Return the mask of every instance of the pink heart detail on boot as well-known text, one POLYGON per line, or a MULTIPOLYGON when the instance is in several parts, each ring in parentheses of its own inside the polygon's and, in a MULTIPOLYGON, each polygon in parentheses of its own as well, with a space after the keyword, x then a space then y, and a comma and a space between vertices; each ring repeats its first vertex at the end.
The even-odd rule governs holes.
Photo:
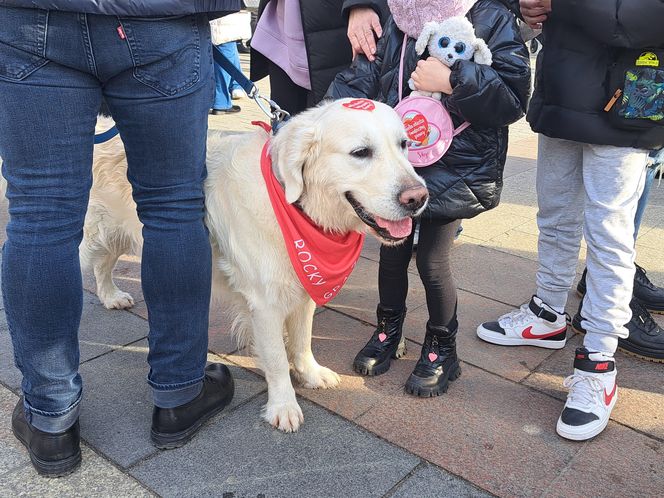
POLYGON ((381 332, 378 336, 379 340, 381 343, 385 341, 387 337, 385 333, 381 332))
POLYGON ((438 357, 438 355, 437 354, 432 352, 428 354, 428 359, 432 362, 434 362, 438 357))

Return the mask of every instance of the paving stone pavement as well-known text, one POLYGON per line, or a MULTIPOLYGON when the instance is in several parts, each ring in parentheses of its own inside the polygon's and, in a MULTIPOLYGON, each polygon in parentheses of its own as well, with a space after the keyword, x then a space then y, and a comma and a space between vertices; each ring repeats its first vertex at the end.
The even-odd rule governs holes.
MULTIPOLYGON (((592 441, 574 444, 555 435, 555 423, 565 398, 561 380, 571 372, 572 353, 582 338, 571 334, 566 348, 559 351, 501 348, 482 343, 475 337, 475 326, 525 302, 533 292, 537 258, 535 174, 536 138, 523 120, 512 126, 502 205, 491 212, 463 222, 464 229, 452 256, 459 289, 459 351, 464 372, 443 397, 421 400, 403 394, 403 384, 417 359, 427 317, 424 293, 413 265, 405 329, 409 353, 382 377, 360 378, 351 370, 352 358, 374 329, 377 294, 378 243, 368 238, 360 262, 343 291, 328 307, 319 309, 314 320, 313 349, 319 361, 342 375, 340 388, 327 391, 296 390, 306 418, 299 434, 280 434, 261 421, 259 413, 266 399, 266 385, 252 358, 237 348, 229 335, 229 321, 222 304, 211 306, 209 361, 228 363, 236 380, 236 395, 232 405, 206 425, 191 443, 175 451, 158 451, 149 443, 150 394, 146 385, 147 311, 140 287, 140 257, 123 257, 116 270, 118 285, 133 294, 137 305, 130 311, 104 310, 94 295, 94 279, 84 274, 85 300, 81 332, 81 371, 86 392, 81 414, 84 464, 80 470, 64 479, 48 480, 37 477, 22 446, 12 436, 9 422, 20 385, 4 314, 0 318, 0 496, 221 496, 225 498, 284 497, 389 497, 578 496, 655 497, 664 493, 664 367, 618 353, 620 396, 608 428, 592 441)), ((655 283, 664 286, 664 188, 654 189, 637 244, 637 259, 655 283)), ((251 120, 266 119, 250 100, 243 99, 238 116, 210 116, 212 130, 252 131, 251 120)), ((575 313, 579 298, 571 292, 567 312, 575 313)), ((6 224, 5 204, 0 208, 0 225, 6 224)), ((269 93, 265 80, 258 85, 264 94, 269 93)), ((585 254, 582 249, 578 270, 580 276, 585 254)), ((664 326, 664 316, 656 318, 664 326)))

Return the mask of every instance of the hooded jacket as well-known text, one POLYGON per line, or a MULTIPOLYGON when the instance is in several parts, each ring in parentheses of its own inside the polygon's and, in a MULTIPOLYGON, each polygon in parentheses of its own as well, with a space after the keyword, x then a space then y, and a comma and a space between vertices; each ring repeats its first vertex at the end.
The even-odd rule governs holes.
MULTIPOLYGON (((514 14, 499 0, 478 0, 467 15, 474 26, 477 37, 485 40, 492 53, 493 61, 491 66, 477 64, 472 61, 457 60, 451 68, 450 80, 453 90, 451 95, 443 97, 445 106, 451 114, 456 127, 465 120, 472 125, 456 136, 446 154, 435 164, 416 170, 426 181, 430 196, 429 204, 422 216, 426 219, 450 219, 469 218, 498 205, 503 182, 502 177, 508 145, 508 125, 522 117, 525 111, 530 89, 530 75, 529 54, 521 38, 514 14)), ((377 47, 376 62, 370 63, 364 56, 358 56, 350 68, 337 75, 327 93, 327 98, 364 97, 383 102, 393 107, 398 103, 398 81, 400 54, 404 36, 391 17, 384 26, 384 33, 377 47)), ((404 60, 403 83, 404 98, 410 92, 407 81, 420 59, 415 50, 415 39, 408 38, 404 60)))
MULTIPOLYGON (((350 10, 356 7, 370 7, 374 9, 383 23, 388 15, 386 0, 334 0, 323 2, 308 0, 300 0, 300 7, 303 31, 308 63, 311 87, 311 95, 309 99, 312 105, 318 103, 323 97, 332 80, 338 72, 348 67, 351 62, 352 50, 347 35, 348 17, 350 10)), ((253 82, 268 76, 268 59, 262 54, 252 49, 250 65, 250 77, 253 82)), ((260 17, 265 7, 270 0, 260 0, 258 17, 260 17)))
MULTIPOLYGON (((552 5, 552 12, 543 24, 544 45, 538 56, 534 93, 528 112, 527 118, 533 130, 550 137, 586 143, 651 149, 664 146, 664 126, 653 127, 646 131, 617 128, 611 124, 604 108, 616 88, 608 88, 608 73, 621 51, 632 49, 636 51, 652 48, 664 48, 664 2, 655 0, 556 0, 552 5)), ((660 68, 664 71, 664 61, 660 61, 660 68)), ((519 3, 512 0, 516 7, 519 3)))
POLYGON ((96 0, 0 0, 0 6, 22 7, 85 13, 126 16, 155 16, 180 15, 198 13, 226 13, 240 10, 242 6, 242 0, 106 0, 102 1, 96 0))

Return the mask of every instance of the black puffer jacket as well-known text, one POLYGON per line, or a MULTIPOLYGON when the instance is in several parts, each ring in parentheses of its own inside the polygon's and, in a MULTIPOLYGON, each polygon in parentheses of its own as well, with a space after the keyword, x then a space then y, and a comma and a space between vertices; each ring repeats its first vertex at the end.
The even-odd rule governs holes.
MULTIPOLYGON (((448 219, 469 218, 496 206, 499 202, 508 142, 508 125, 519 119, 525 111, 530 89, 530 69, 528 52, 521 38, 514 14, 500 0, 478 0, 467 16, 473 24, 477 36, 485 40, 492 52, 493 62, 491 66, 477 64, 471 61, 457 61, 452 67, 450 79, 454 92, 444 99, 445 107, 450 111, 457 126, 466 119, 472 125, 455 137, 450 148, 440 161, 416 171, 425 179, 430 192, 430 201, 423 218, 448 219)), ((337 98, 353 96, 370 98, 384 102, 393 107, 398 103, 398 76, 403 34, 390 17, 384 29, 384 34, 378 45, 376 62, 370 63, 366 58, 358 56, 350 68, 337 76, 328 91, 327 97, 337 98)), ((404 94, 409 93, 407 82, 419 59, 415 50, 415 39, 408 38, 404 65, 404 94)))
MULTIPOLYGON (((552 4, 552 13, 543 24, 544 34, 543 48, 538 56, 535 89, 527 117, 534 131, 551 137, 588 143, 626 147, 657 148, 664 146, 664 126, 655 127, 645 132, 614 128, 603 109, 616 88, 608 88, 607 73, 621 49, 664 48, 664 2, 659 0, 557 0, 552 4)), ((660 61, 660 68, 664 68, 664 61, 660 61)))
MULTIPOLYGON (((347 18, 351 9, 355 7, 371 7, 377 12, 382 24, 388 17, 387 0, 328 0, 324 1, 300 0, 300 8, 311 83, 312 94, 310 100, 311 105, 318 103, 323 97, 335 75, 349 66, 351 62, 352 51, 350 43, 347 37, 347 18)), ((250 76, 253 82, 268 76, 268 62, 267 58, 253 49, 251 55, 250 76)), ((261 0, 258 13, 259 19, 265 7, 270 0, 261 0)))

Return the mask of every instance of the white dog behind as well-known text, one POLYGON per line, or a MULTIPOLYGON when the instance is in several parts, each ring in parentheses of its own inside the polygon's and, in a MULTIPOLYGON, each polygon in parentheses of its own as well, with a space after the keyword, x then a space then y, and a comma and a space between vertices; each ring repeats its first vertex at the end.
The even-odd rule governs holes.
MULTIPOLYGON (((268 383, 268 399, 263 416, 270 424, 284 431, 296 431, 304 419, 288 374, 291 366, 296 379, 307 388, 327 388, 336 386, 341 381, 337 374, 317 363, 311 351, 312 321, 316 306, 304 289, 291 265, 284 240, 274 214, 260 169, 261 149, 270 136, 258 128, 256 132, 224 136, 212 131, 208 140, 206 194, 206 219, 213 249, 213 292, 231 306, 235 317, 233 327, 241 344, 251 345, 268 383)), ((274 173, 283 185, 288 203, 297 201, 304 213, 325 230, 340 233, 369 230, 385 243, 397 243, 404 238, 404 226, 410 226, 410 218, 424 210, 428 195, 424 183, 407 160, 407 138, 400 120, 392 108, 372 102, 373 110, 361 110, 345 106, 347 99, 311 109, 293 118, 281 128, 270 144, 274 173)), ((81 261, 94 269, 99 298, 107 308, 126 308, 133 305, 132 297, 115 286, 111 271, 123 253, 141 254, 141 227, 126 176, 126 159, 119 138, 96 147, 93 171, 93 183, 81 250, 81 261)))

